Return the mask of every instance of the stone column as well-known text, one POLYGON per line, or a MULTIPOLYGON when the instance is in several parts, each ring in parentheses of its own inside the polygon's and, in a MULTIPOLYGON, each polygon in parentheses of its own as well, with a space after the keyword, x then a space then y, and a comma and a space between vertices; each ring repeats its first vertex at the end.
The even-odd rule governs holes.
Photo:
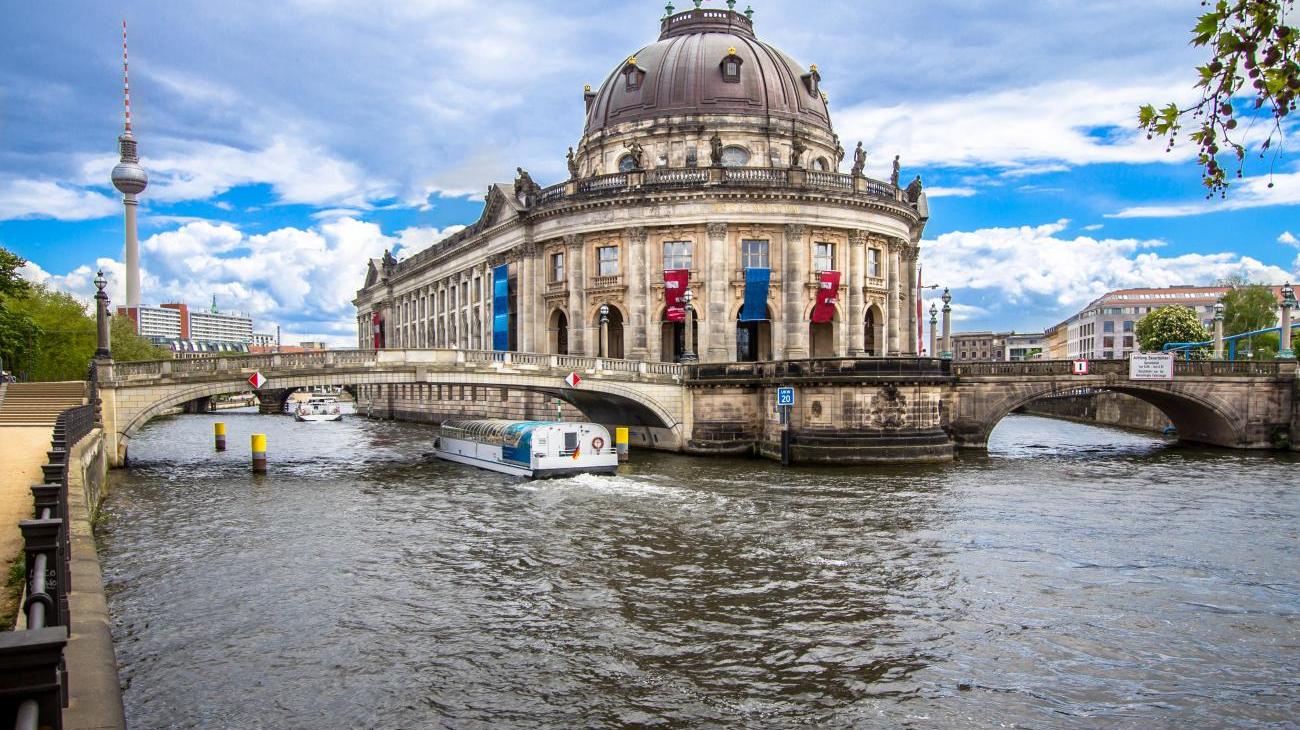
POLYGON ((951 296, 949 290, 945 288, 941 299, 944 303, 942 310, 942 325, 943 333, 941 354, 947 358, 952 360, 951 315, 951 296))
POLYGON ((534 344, 532 320, 537 308, 533 277, 534 263, 530 244, 525 244, 519 248, 519 257, 516 262, 517 268, 516 321, 517 332, 516 343, 517 350, 521 352, 538 352, 534 344))
POLYGON ((584 334, 586 329, 585 310, 584 250, 583 239, 581 235, 570 234, 565 236, 569 294, 568 317, 568 341, 570 354, 585 355, 591 354, 586 351, 584 334))
POLYGON ((888 272, 887 323, 887 355, 896 356, 900 354, 900 331, 905 325, 899 314, 900 294, 900 252, 898 242, 894 239, 889 239, 886 251, 886 256, 888 272))
POLYGON ((647 359, 649 354, 647 334, 648 324, 647 253, 646 247, 647 233, 646 228, 638 226, 626 229, 628 271, 628 297, 626 303, 630 313, 629 318, 630 332, 626 325, 624 330, 625 345, 631 345, 625 357, 642 360, 647 359))
POLYGON ((707 362, 725 362, 734 359, 734 332, 729 332, 729 327, 734 330, 734 323, 730 321, 728 309, 730 305, 729 286, 731 275, 728 265, 729 238, 727 223, 709 223, 707 227, 707 266, 704 270, 706 283, 705 290, 706 303, 704 324, 707 335, 702 338, 705 352, 703 359, 707 362))
POLYGON ((929 350, 928 355, 933 358, 939 357, 939 352, 937 348, 937 310, 933 304, 930 310, 929 350))
POLYGON ((805 285, 808 274, 809 247, 805 239, 807 228, 804 224, 787 224, 784 229, 784 265, 782 274, 785 332, 785 359, 802 359, 808 357, 808 323, 803 320, 803 310, 806 302, 805 285))
POLYGON ((1279 359, 1294 359, 1295 355, 1292 345, 1292 308, 1295 302, 1292 286, 1287 282, 1282 289, 1284 300, 1281 307, 1280 328, 1280 345, 1278 355, 1279 359))
POLYGON ((866 231, 862 230, 850 231, 849 240, 850 246, 848 280, 849 284, 848 329, 847 353, 849 357, 861 357, 865 355, 865 308, 864 295, 866 251, 866 231))
POLYGON ((904 353, 915 356, 919 354, 920 347, 919 336, 919 323, 917 317, 917 263, 919 255, 919 247, 911 244, 904 244, 904 256, 907 263, 904 270, 907 275, 907 280, 903 288, 904 296, 902 305, 906 308, 907 312, 904 318, 908 328, 904 342, 904 353))

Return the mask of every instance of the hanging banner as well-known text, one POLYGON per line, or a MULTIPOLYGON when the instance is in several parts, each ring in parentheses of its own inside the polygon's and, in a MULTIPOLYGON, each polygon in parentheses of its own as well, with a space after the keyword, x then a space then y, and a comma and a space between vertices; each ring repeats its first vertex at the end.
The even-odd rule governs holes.
POLYGON ((384 345, 383 341, 382 320, 378 311, 373 311, 371 319, 373 349, 383 349, 384 345))
POLYGON ((666 321, 678 322, 685 320, 684 296, 689 282, 689 269, 672 269, 663 271, 665 290, 666 314, 666 321))
POLYGON ((509 327, 510 323, 509 300, 509 267, 507 263, 493 268, 493 350, 500 351, 505 351, 509 349, 509 327))
POLYGON ((767 320, 766 304, 770 280, 770 268, 745 268, 745 285, 743 305, 739 319, 741 321, 763 321, 767 320))
POLYGON ((810 319, 814 323, 827 323, 834 320, 836 300, 841 274, 837 271, 822 271, 819 276, 819 280, 815 303, 810 319))
POLYGON ((918 264, 917 271, 916 293, 915 297, 916 317, 917 328, 916 329, 916 351, 919 352, 923 351, 922 343, 924 339, 921 287, 922 283, 922 269, 920 264, 918 264))

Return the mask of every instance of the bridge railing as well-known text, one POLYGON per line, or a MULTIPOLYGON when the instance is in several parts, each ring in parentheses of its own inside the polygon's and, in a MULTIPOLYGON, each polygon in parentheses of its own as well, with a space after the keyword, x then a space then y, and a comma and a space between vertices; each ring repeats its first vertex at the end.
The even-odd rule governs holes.
POLYGON ((699 381, 722 380, 778 380, 795 378, 877 376, 932 378, 948 378, 951 374, 951 362, 945 359, 901 357, 897 358, 822 358, 795 360, 729 363, 708 363, 689 366, 688 379, 699 381))
MULTIPOLYGON (((1031 360, 1029 361, 952 363, 952 373, 958 377, 991 376, 1031 376, 1052 375, 1073 376, 1073 360, 1031 360)), ((1283 367, 1295 367, 1280 361, 1174 360, 1174 376, 1279 376, 1283 367)), ((1088 360, 1089 375, 1119 375, 1127 378, 1129 373, 1129 360, 1125 359, 1088 360)))
POLYGON ((71 544, 68 526, 69 516, 68 482, 70 464, 69 450, 94 428, 94 405, 85 405, 63 411, 57 418, 52 434, 48 463, 42 466, 44 483, 32 486, 34 519, 20 521, 19 526, 23 539, 26 589, 22 606, 25 628, 0 634, 0 702, 15 713, 14 727, 23 730, 61 726, 62 711, 67 701, 67 670, 63 653, 68 640, 70 621, 68 595, 71 589, 71 544))

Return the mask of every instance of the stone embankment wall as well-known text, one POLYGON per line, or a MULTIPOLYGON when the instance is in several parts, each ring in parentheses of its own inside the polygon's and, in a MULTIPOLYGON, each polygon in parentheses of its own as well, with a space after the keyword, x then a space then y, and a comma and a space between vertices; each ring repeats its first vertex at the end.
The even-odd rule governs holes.
POLYGON ((114 729, 125 728, 124 712, 111 632, 111 626, 93 531, 94 520, 107 493, 106 479, 109 459, 101 429, 97 428, 70 448, 68 476, 69 533, 71 544, 71 590, 68 596, 72 627, 65 653, 68 675, 69 702, 63 720, 64 730, 114 729))
POLYGON ((1108 391, 1088 395, 1046 398, 1034 401, 1018 410, 1023 413, 1159 433, 1171 424, 1169 417, 1155 407, 1133 396, 1108 391))

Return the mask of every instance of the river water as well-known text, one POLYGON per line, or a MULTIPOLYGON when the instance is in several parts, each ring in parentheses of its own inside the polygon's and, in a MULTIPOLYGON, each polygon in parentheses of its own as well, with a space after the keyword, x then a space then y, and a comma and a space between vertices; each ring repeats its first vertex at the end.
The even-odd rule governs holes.
POLYGON ((641 451, 618 477, 530 482, 427 458, 434 434, 429 427, 352 418, 336 424, 298 424, 285 417, 230 413, 158 419, 132 441, 130 470, 115 472, 99 539, 128 716, 132 728, 867 727, 1292 727, 1300 713, 1300 497, 1295 456, 1173 448, 1160 438, 1028 416, 1010 416, 994 431, 987 453, 940 466, 863 469, 786 469, 758 460, 709 460, 641 451), (248 474, 248 433, 268 433, 271 474, 248 474), (228 423, 231 451, 211 452, 214 420, 228 423))

